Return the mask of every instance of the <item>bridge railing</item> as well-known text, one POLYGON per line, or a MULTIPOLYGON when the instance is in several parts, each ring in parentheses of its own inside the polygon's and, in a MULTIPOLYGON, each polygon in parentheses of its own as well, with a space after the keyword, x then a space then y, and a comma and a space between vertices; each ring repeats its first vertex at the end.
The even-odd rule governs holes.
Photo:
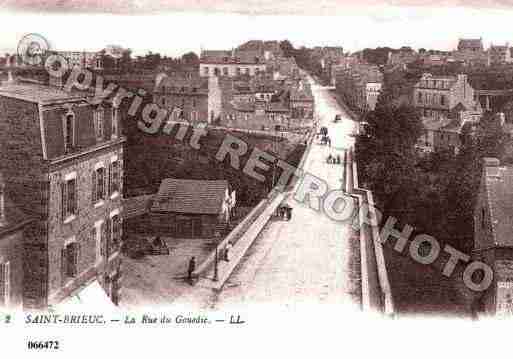
POLYGON ((352 151, 348 149, 346 159, 346 191, 354 196, 358 202, 358 218, 355 222, 360 241, 361 267, 362 289, 362 307, 364 311, 379 311, 388 315, 393 315, 395 312, 395 307, 387 270, 387 266, 380 237, 378 224, 374 225, 369 224, 369 218, 376 218, 375 206, 372 192, 370 190, 359 188, 357 163, 353 159, 354 155, 352 151))

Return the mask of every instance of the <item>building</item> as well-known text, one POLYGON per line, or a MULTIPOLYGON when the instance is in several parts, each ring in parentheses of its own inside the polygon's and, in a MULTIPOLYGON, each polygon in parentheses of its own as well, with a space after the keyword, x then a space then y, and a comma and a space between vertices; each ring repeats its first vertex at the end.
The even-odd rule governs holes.
POLYGON ((287 58, 285 57, 279 57, 267 61, 267 67, 268 71, 272 73, 276 76, 282 76, 291 78, 295 77, 299 77, 299 68, 294 58, 292 57, 287 58))
POLYGON ((279 42, 274 40, 267 41, 257 40, 251 40, 239 46, 238 46, 237 50, 246 51, 250 50, 251 51, 257 51, 262 54, 267 61, 278 58, 283 57, 283 52, 279 42))
POLYGON ((405 66, 418 60, 419 56, 414 50, 410 49, 400 49, 399 51, 393 52, 389 52, 388 56, 387 65, 392 66, 405 66))
POLYGON ((464 74, 460 74, 456 76, 435 76, 426 72, 414 87, 413 94, 413 101, 414 105, 420 112, 422 117, 439 118, 448 118, 457 105, 462 104, 465 110, 480 110, 480 105, 475 99, 475 95, 474 90, 468 81, 468 77, 464 74))
POLYGON ((330 77, 332 86, 336 86, 336 80, 339 73, 341 73, 346 70, 359 63, 359 59, 357 57, 353 56, 346 56, 338 58, 338 63, 332 65, 331 68, 331 73, 330 77))
POLYGON ((221 50, 210 50, 202 51, 200 58, 199 74, 203 77, 221 76, 234 77, 244 75, 254 76, 266 71, 266 65, 264 55, 258 50, 238 50, 236 49, 231 51, 221 50))
POLYGON ((480 185, 474 209, 474 247, 472 253, 472 258, 485 263, 493 269, 493 278, 491 286, 476 300, 475 310, 481 314, 494 315, 513 314, 513 166, 501 166, 499 160, 494 158, 484 158, 480 185))
POLYGON ((11 82, 0 86, 0 169, 6 180, 7 195, 21 210, 36 219, 27 227, 24 242, 24 306, 28 308, 42 308, 56 304, 80 291, 92 283, 99 282, 114 303, 119 303, 121 292, 121 260, 119 255, 122 233, 123 147, 125 140, 120 131, 121 115, 117 107, 107 101, 96 105, 91 103, 88 96, 81 93, 69 93, 55 87, 43 85, 11 82))
POLYGON ((491 44, 488 51, 488 66, 497 65, 502 65, 507 64, 512 62, 511 50, 509 44, 507 43, 504 45, 495 45, 491 44))
POLYGON ((23 306, 24 270, 24 233, 27 226, 31 223, 32 219, 16 208, 7 196, 7 192, 5 182, 0 172, 0 308, 20 308, 23 306))
POLYGON ((383 75, 377 66, 364 64, 357 64, 338 73, 336 81, 336 90, 338 94, 347 105, 355 111, 364 112, 374 110, 383 82, 383 75))
POLYGON ((224 180, 193 180, 168 178, 163 180, 151 206, 150 219, 152 226, 157 232, 181 238, 214 238, 217 231, 222 224, 227 222, 226 212, 227 204, 230 199, 228 182, 224 180))
POLYGON ((163 74, 157 75, 155 82, 155 89, 153 92, 153 98, 154 102, 163 108, 167 109, 171 115, 171 118, 175 121, 185 121, 195 123, 209 121, 209 103, 208 99, 209 95, 209 79, 200 77, 197 73, 176 73, 170 76, 163 74))
POLYGON ((478 38, 480 39, 459 39, 457 50, 463 52, 483 52, 484 48, 482 38, 478 38))
POLYGON ((291 127, 291 116, 290 109, 287 103, 282 101, 272 102, 263 101, 245 102, 241 102, 233 101, 227 115, 225 120, 223 120, 223 124, 227 127, 258 130, 278 130, 291 127))
POLYGON ((67 62, 68 68, 72 68, 74 67, 96 69, 102 69, 103 67, 102 52, 78 51, 53 51, 49 54, 54 54, 62 56, 67 62))
POLYGON ((315 107, 314 108, 315 103, 313 95, 309 84, 305 84, 303 80, 298 87, 293 87, 290 91, 290 103, 291 117, 295 119, 313 119, 315 107))
POLYGON ((452 53, 454 61, 463 63, 467 66, 478 66, 482 67, 488 65, 488 54, 484 49, 483 42, 481 38, 477 39, 460 39, 458 43, 457 50, 452 53))

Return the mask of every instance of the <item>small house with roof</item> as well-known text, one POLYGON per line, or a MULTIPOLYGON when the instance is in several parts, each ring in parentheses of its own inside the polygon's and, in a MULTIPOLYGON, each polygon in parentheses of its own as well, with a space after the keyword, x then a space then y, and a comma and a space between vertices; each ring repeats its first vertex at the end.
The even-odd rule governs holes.
POLYGON ((155 196, 150 209, 150 222, 156 232, 180 238, 203 238, 214 237, 220 225, 227 222, 227 207, 231 199, 229 192, 229 183, 225 180, 196 180, 167 178, 162 181, 158 192, 155 196))

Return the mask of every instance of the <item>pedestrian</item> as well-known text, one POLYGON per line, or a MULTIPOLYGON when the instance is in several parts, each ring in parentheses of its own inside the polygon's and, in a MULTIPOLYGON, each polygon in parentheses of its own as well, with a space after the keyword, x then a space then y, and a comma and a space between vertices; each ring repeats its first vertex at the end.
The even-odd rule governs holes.
POLYGON ((230 258, 230 252, 233 247, 233 246, 230 240, 226 245, 224 253, 224 257, 225 261, 229 262, 230 258))
POLYGON ((192 285, 192 275, 195 270, 196 265, 195 260, 195 258, 196 257, 192 256, 189 262, 188 269, 188 275, 187 277, 190 284, 192 285))
POLYGON ((337 164, 341 164, 341 158, 339 154, 337 154, 337 164))
POLYGON ((290 221, 291 219, 292 213, 292 209, 291 207, 287 207, 287 220, 290 221))
POLYGON ((329 147, 331 147, 331 140, 329 136, 327 139, 329 147))

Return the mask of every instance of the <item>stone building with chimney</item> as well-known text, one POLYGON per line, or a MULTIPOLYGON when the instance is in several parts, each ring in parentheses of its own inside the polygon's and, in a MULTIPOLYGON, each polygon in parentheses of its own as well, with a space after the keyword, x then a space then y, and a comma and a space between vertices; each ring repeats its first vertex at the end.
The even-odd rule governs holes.
POLYGON ((99 283, 114 303, 119 303, 121 292, 121 263, 120 252, 122 233, 123 149, 125 140, 120 131, 121 115, 117 107, 108 101, 98 104, 90 102, 88 96, 66 92, 59 88, 33 83, 9 82, 0 86, 0 172, 4 174, 6 194, 20 210, 35 219, 26 228, 23 241, 24 253, 23 257, 24 269, 23 306, 27 308, 43 308, 56 304, 79 292, 93 283, 99 283))
POLYGON ((480 106, 476 99, 475 92, 468 80, 467 75, 461 74, 454 76, 437 76, 427 73, 425 73, 414 87, 413 94, 413 104, 420 112, 421 116, 428 118, 434 118, 439 119, 451 117, 451 113, 456 110, 461 111, 470 111, 479 110, 480 106))
POLYGON ((208 50, 202 51, 200 58, 199 75, 203 77, 221 76, 234 77, 242 75, 255 76, 266 71, 266 61, 263 53, 258 50, 243 50, 235 49, 233 50, 208 50))

